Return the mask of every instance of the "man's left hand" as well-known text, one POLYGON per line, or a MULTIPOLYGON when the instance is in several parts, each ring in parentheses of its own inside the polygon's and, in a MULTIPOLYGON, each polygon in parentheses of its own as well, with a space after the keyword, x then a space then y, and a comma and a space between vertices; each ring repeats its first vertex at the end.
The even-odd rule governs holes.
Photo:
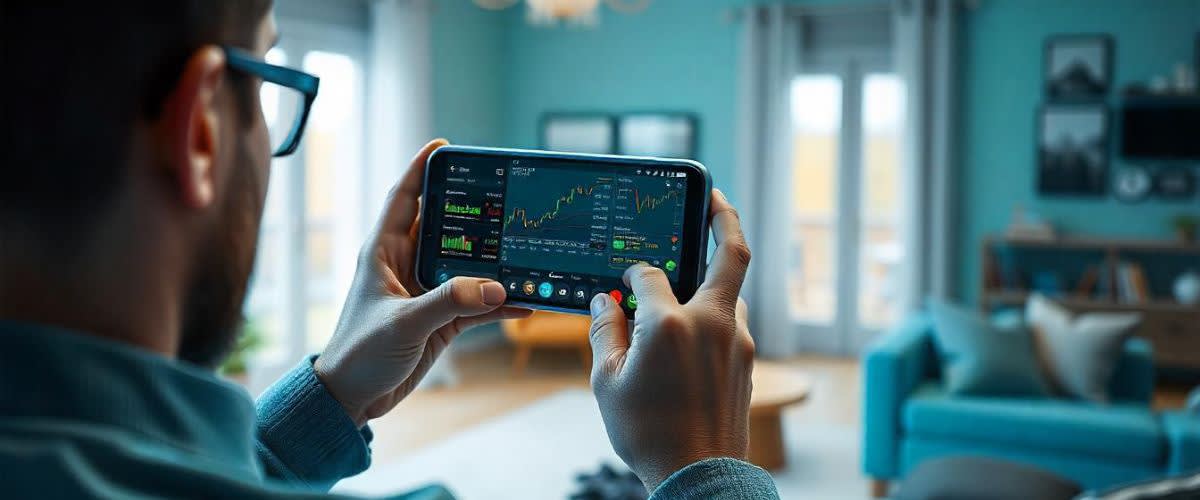
POLYGON ((532 311, 502 306, 506 297, 504 286, 492 280, 458 277, 450 280, 430 292, 422 294, 414 274, 416 250, 419 243, 418 224, 426 160, 433 151, 448 143, 439 139, 429 143, 414 157, 408 171, 393 190, 377 227, 360 254, 357 272, 333 337, 314 365, 318 377, 358 426, 385 414, 412 392, 453 338, 467 328, 503 319, 527 317, 532 311))

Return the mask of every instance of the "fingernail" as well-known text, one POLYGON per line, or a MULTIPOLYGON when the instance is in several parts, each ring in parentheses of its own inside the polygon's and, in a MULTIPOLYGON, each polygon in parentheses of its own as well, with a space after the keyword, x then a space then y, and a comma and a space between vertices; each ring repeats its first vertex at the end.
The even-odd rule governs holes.
POLYGON ((603 294, 598 294, 591 299, 590 308, 592 316, 595 317, 600 315, 607 309, 608 305, 607 295, 603 294))
POLYGON ((496 306, 503 304, 506 297, 506 293, 503 286, 499 283, 495 282, 487 282, 480 285, 482 300, 485 305, 496 306))
POLYGON ((719 196, 721 200, 726 201, 727 201, 727 198, 722 191, 718 188, 714 188, 714 192, 719 196))

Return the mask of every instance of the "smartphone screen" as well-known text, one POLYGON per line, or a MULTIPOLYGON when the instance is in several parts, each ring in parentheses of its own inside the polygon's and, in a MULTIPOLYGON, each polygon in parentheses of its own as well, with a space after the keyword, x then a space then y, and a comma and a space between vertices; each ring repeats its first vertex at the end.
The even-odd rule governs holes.
POLYGON ((428 290, 456 276, 487 277, 506 286, 509 303, 570 312, 586 312, 594 294, 609 293, 630 315, 637 309, 637 297, 622 282, 623 271, 639 261, 663 269, 677 296, 686 301, 694 293, 703 269, 706 247, 708 198, 711 182, 703 166, 690 161, 566 154, 450 146, 440 149, 429 158, 423 202, 418 280, 428 290))

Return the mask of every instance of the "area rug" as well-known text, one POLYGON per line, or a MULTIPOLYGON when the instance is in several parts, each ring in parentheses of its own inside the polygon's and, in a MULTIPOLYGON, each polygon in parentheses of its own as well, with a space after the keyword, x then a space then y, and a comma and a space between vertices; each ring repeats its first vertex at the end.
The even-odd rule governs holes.
MULTIPOLYGON (((622 468, 622 463, 611 449, 593 396, 586 390, 563 391, 388 463, 377 463, 367 472, 339 483, 333 491, 371 496, 394 494, 436 482, 445 485, 461 500, 503 499, 562 500, 578 488, 574 478, 579 472, 594 471, 604 462, 622 468)), ((867 499, 867 483, 859 474, 857 433, 851 429, 825 425, 803 425, 785 412, 784 429, 788 452, 788 467, 773 473, 782 498, 867 499)))

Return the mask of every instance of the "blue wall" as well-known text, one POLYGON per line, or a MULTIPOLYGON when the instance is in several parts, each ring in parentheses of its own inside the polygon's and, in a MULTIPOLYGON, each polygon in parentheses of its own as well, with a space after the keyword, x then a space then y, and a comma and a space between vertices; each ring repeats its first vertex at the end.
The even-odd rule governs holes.
MULTIPOLYGON (((716 185, 733 196, 738 178, 734 168, 739 27, 725 19, 728 7, 756 2, 749 0, 655 0, 647 11, 631 16, 605 10, 596 28, 527 26, 522 7, 491 13, 472 6, 469 0, 441 0, 434 17, 435 89, 435 131, 457 142, 522 147, 538 146, 538 121, 543 112, 570 110, 687 110, 700 117, 699 159, 711 169, 716 185)), ((1107 32, 1115 37, 1115 87, 1167 71, 1179 60, 1190 60, 1192 35, 1200 29, 1200 0, 981 0, 979 9, 967 12, 962 23, 960 186, 958 260, 958 294, 973 302, 978 288, 978 243, 984 235, 1002 231, 1016 202, 1053 220, 1069 232, 1132 237, 1170 237, 1166 218, 1185 210, 1200 211, 1197 204, 1150 201, 1131 206, 1111 200, 1038 199, 1034 190, 1034 113, 1041 100, 1043 39, 1055 33, 1107 32)), ((806 3, 838 3, 834 0, 811 1, 806 3)))
POLYGON ((433 63, 433 122, 434 134, 460 144, 505 146, 503 111, 508 98, 505 94, 509 53, 505 44, 509 27, 509 16, 507 12, 488 11, 475 6, 470 0, 443 0, 433 3, 431 39, 433 63))
MULTIPOLYGON (((1152 199, 1138 204, 1125 204, 1110 198, 1102 200, 1038 198, 1035 188, 1035 111, 1042 101, 1043 43, 1049 35, 1072 33, 1106 33, 1114 36, 1114 89, 1172 71, 1176 62, 1191 62, 1193 37, 1200 29, 1200 0, 982 0, 980 9, 967 13, 962 26, 961 159, 962 171, 960 199, 962 210, 959 242, 960 294, 973 303, 979 290, 979 243, 985 235, 1003 232, 1016 203, 1056 223, 1065 232, 1114 237, 1171 238, 1168 217, 1186 211, 1200 214, 1200 201, 1164 202, 1152 199)), ((1113 147, 1113 168, 1123 166, 1113 147)), ((1120 101, 1113 90, 1108 100, 1112 107, 1120 101)))
POLYGON ((505 140, 516 147, 537 147, 539 142, 537 126, 541 115, 548 111, 581 110, 615 111, 634 110, 680 110, 698 113, 700 123, 699 160, 710 168, 716 185, 734 193, 734 130, 736 90, 737 26, 723 17, 724 8, 736 2, 730 0, 699 2, 680 0, 654 1, 647 11, 634 15, 622 15, 604 9, 597 28, 549 28, 528 26, 519 12, 514 17, 509 42, 511 68, 505 114, 505 140))

